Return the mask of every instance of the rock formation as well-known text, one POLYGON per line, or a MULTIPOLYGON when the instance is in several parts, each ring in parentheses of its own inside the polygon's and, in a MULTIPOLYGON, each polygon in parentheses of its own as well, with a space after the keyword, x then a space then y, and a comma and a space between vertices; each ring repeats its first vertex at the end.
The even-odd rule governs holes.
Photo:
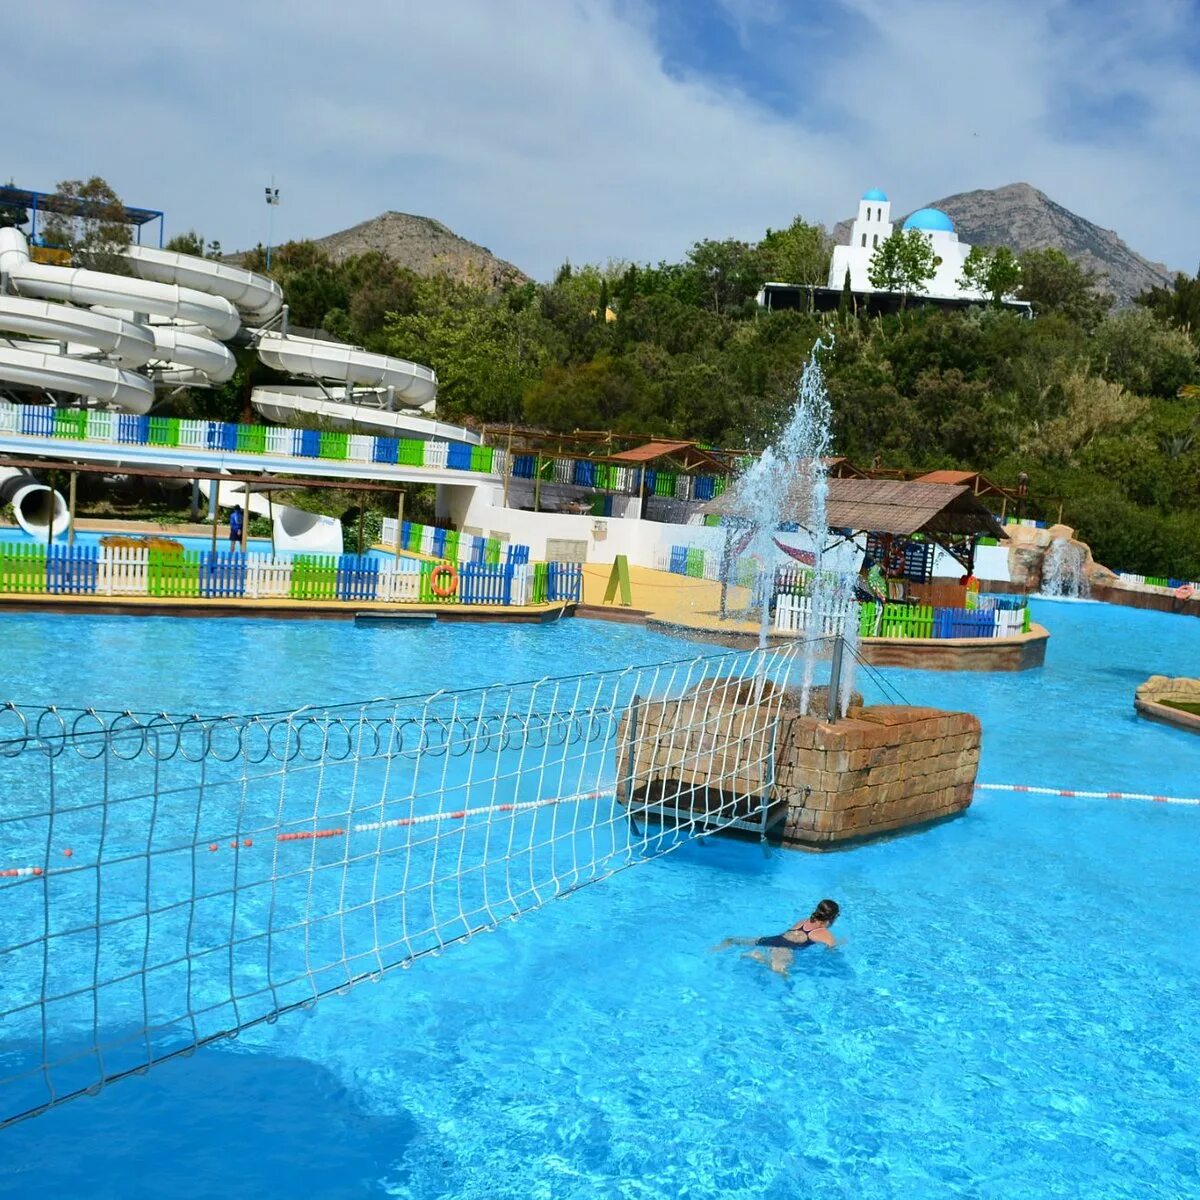
POLYGON ((1090 586, 1115 583, 1116 577, 1111 570, 1095 561, 1087 544, 1075 538, 1073 529, 1065 525, 1058 524, 1045 528, 1016 525, 1008 526, 1005 531, 1008 539, 1008 568, 1011 582, 1034 592, 1041 590, 1046 556, 1054 542, 1061 538, 1078 551, 1082 561, 1082 576, 1090 586))

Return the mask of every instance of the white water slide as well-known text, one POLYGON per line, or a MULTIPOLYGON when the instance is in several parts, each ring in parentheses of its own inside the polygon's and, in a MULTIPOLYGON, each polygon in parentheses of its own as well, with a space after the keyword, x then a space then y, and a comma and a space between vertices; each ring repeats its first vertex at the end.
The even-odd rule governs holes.
MULTIPOLYGON (((0 339, 0 380, 19 387, 41 388, 104 401, 133 412, 148 412, 153 402, 153 382, 129 369, 152 364, 157 380, 173 386, 219 383, 231 378, 237 363, 225 343, 245 324, 259 328, 278 317, 284 299, 278 282, 224 262, 131 245, 124 253, 133 276, 32 262, 26 237, 14 228, 0 231, 0 273, 13 295, 0 295, 0 330, 42 340, 29 343, 0 339)), ((321 413, 351 424, 358 408, 376 406, 380 392, 405 408, 429 410, 436 400, 437 382, 434 372, 417 364, 335 342, 265 330, 254 341, 262 362, 284 373, 346 386, 345 401, 328 395, 325 402, 345 411, 321 413)), ((286 387, 271 397, 276 420, 311 410, 291 401, 286 387)))
MULTIPOLYGON (((0 382, 15 388, 64 393, 142 415, 152 410, 157 387, 210 386, 232 378, 237 361, 226 344, 244 324, 257 331, 251 340, 263 363, 285 374, 321 381, 318 386, 276 385, 254 389, 251 402, 269 419, 288 425, 299 416, 317 417, 330 425, 412 437, 480 441, 476 434, 414 414, 433 410, 438 389, 435 372, 416 364, 333 341, 291 335, 267 328, 280 314, 284 299, 278 282, 224 262, 133 245, 124 252, 131 275, 33 262, 26 237, 17 229, 0 230, 0 382)), ((57 529, 62 497, 52 494, 57 529)), ((6 481, 7 492, 19 487, 16 478, 6 481)))

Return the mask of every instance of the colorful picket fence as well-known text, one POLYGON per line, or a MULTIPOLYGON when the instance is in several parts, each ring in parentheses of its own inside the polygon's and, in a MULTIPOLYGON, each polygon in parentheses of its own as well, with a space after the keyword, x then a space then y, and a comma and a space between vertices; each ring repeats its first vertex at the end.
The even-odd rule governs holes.
MULTIPOLYGON (((392 465, 503 476, 510 471, 509 454, 494 447, 449 440, 427 440, 320 430, 57 408, 45 405, 15 404, 0 401, 0 433, 16 433, 33 437, 208 450, 231 454, 249 454, 392 465)), ((647 468, 627 467, 580 457, 552 457, 518 454, 511 457, 511 474, 515 478, 571 484, 599 492, 635 495, 644 491, 655 498, 703 502, 722 495, 730 483, 724 475, 697 475, 647 468)))
MULTIPOLYGON (((994 605, 973 609, 936 607, 919 604, 866 602, 859 605, 859 637, 868 637, 938 639, 1012 637, 1030 631, 1030 615, 1028 606, 1022 603, 1017 607, 994 605)), ((1009 602, 1018 598, 1004 598, 1009 602)))
MULTIPOLYGON (((530 561, 530 548, 526 545, 503 541, 403 520, 400 524, 400 548, 410 553, 453 562, 470 562, 497 565, 524 565, 530 561)), ((395 518, 384 518, 380 537, 383 545, 394 548, 397 538, 397 522, 395 518)))
POLYGON ((57 409, 51 406, 0 402, 0 433, 15 433, 32 437, 220 451, 231 454, 250 454, 409 466, 487 474, 503 474, 507 467, 507 453, 496 448, 455 441, 409 439, 350 433, 332 430, 317 430, 71 409, 57 409))
POLYGON ((531 604, 581 602, 583 595, 583 580, 582 565, 575 563, 550 562, 533 564, 531 604))
MULTIPOLYGON (((265 599, 284 598, 302 601, 413 603, 498 606, 574 602, 582 600, 582 567, 575 563, 473 562, 449 563, 402 558, 394 560, 365 556, 297 555, 293 557, 220 551, 171 551, 83 546, 0 544, 0 594, 32 594, 265 599), (435 594, 432 584, 433 571, 451 566, 448 596, 435 594)), ((445 590, 445 571, 438 584, 445 590)))
POLYGON ((1191 596, 1200 597, 1200 581, 1167 576, 1148 576, 1135 573, 1120 571, 1117 577, 1121 582, 1139 587, 1144 587, 1168 590, 1174 592, 1190 590, 1191 596))

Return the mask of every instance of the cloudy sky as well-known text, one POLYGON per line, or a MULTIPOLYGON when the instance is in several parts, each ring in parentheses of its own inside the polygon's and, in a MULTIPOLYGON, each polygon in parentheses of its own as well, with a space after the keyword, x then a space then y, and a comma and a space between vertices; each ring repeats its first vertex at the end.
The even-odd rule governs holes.
POLYGON ((3 172, 21 185, 47 191, 60 179, 101 173, 129 203, 166 210, 168 235, 193 227, 232 250, 268 237, 263 188, 273 174, 284 201, 275 212, 275 240, 323 235, 391 209, 433 216, 541 278, 563 261, 676 258, 698 237, 757 237, 799 215, 828 224, 850 214, 865 187, 882 186, 900 212, 953 192, 1026 180, 1097 224, 1116 229, 1140 253, 1194 271, 1200 249, 1200 7, 1195 0, 708 0, 208 0, 203 4, 153 4, 131 0, 40 0, 10 32, 3 172))

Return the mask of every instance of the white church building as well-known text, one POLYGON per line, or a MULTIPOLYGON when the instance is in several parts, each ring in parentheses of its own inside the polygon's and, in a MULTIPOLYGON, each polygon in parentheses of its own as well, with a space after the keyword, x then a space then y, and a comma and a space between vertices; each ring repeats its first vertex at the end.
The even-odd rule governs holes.
MULTIPOLYGON (((872 188, 861 197, 849 244, 834 246, 827 288, 841 290, 849 270, 851 291, 859 294, 875 292, 869 280, 870 263, 877 248, 893 231, 888 196, 878 188, 872 188)), ((922 295, 937 299, 965 301, 980 301, 987 298, 980 290, 961 286, 962 266, 972 247, 959 240, 950 217, 939 208, 922 208, 911 214, 903 223, 903 230, 917 229, 929 239, 938 262, 936 274, 927 281, 922 295)))

